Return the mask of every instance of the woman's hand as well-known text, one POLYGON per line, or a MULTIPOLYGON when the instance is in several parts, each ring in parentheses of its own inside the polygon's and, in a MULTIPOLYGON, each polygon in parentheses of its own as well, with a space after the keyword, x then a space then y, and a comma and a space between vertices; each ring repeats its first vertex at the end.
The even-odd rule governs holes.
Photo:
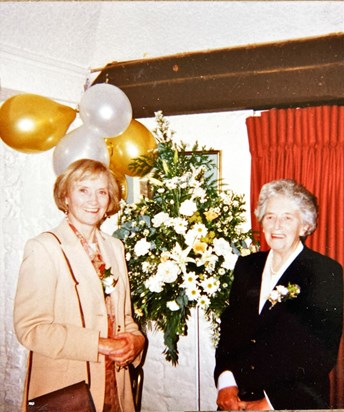
POLYGON ((141 335, 136 335, 132 333, 128 332, 124 332, 115 336, 114 338, 99 338, 99 353, 109 356, 111 360, 115 361, 119 367, 124 367, 131 363, 139 354, 143 350, 145 342, 145 338, 141 335))
POLYGON ((270 410, 272 409, 266 398, 262 398, 262 399, 254 401, 240 401, 239 404, 241 410, 270 410))
POLYGON ((121 348, 122 347, 124 343, 119 340, 117 340, 109 338, 99 338, 98 349, 98 353, 99 353, 109 357, 110 353, 121 348))
POLYGON ((222 389, 218 392, 217 403, 217 404, 221 410, 241 410, 240 406, 239 404, 240 400, 238 396, 238 388, 235 386, 230 386, 222 389))
POLYGON ((131 363, 139 354, 143 349, 145 342, 145 338, 141 335, 136 335, 132 333, 128 332, 124 332, 119 334, 114 337, 114 340, 122 343, 121 347, 112 351, 109 356, 119 367, 124 367, 131 363))

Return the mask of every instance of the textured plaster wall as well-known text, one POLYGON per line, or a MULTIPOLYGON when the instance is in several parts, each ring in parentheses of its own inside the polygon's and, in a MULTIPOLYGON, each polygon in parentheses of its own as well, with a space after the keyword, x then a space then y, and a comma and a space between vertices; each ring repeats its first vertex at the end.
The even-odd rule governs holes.
MULTIPOLYGON (((90 67, 98 67, 114 60, 126 60, 164 55, 194 50, 201 50, 318 35, 343 31, 343 2, 320 2, 309 1, 301 2, 117 2, 25 2, 0 2, 0 98, 4 95, 1 87, 47 96, 76 107, 80 100, 90 67)), ((1 215, 0 248, 0 412, 17 412, 19 408, 26 364, 26 351, 17 343, 12 326, 13 302, 19 268, 25 240, 57 224, 63 216, 55 208, 52 196, 52 187, 55 177, 52 167, 52 150, 39 154, 19 153, 0 142, 0 207, 1 215)), ((214 352, 207 323, 193 315, 190 320, 188 336, 180 340, 180 365, 175 368, 166 363, 161 353, 163 349, 161 333, 149 333, 149 348, 144 368, 143 411, 158 411, 207 410, 216 410, 216 393, 213 383, 214 352)), ((221 150, 223 155, 222 175, 231 189, 249 196, 250 157, 244 120, 251 112, 242 112, 170 117, 170 122, 177 139, 192 143, 197 140, 202 144, 221 150)), ((115 221, 108 220, 103 229, 110 233, 114 230, 115 221)), ((153 119, 141 119, 150 129, 155 126, 153 119)))

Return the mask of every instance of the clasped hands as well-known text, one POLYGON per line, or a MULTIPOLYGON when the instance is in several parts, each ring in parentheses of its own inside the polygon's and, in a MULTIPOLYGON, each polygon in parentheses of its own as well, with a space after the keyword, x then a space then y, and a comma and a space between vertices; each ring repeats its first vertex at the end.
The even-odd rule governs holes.
POLYGON ((238 396, 238 388, 235 386, 229 386, 231 387, 226 387, 222 389, 218 392, 217 404, 221 410, 269 410, 272 409, 265 397, 261 399, 253 401, 242 401, 238 396))
POLYGON ((98 351, 99 353, 109 357, 113 361, 114 361, 119 369, 127 367, 138 355, 142 350, 144 346, 145 338, 141 335, 136 335, 132 333, 128 332, 124 332, 119 334, 112 338, 99 338, 98 351))

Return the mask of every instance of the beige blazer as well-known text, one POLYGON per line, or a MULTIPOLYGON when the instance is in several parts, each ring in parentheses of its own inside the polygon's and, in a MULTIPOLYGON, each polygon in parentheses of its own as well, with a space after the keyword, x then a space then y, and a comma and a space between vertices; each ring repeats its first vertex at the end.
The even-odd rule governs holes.
MULTIPOLYGON (((87 380, 86 361, 90 361, 91 379, 91 390, 97 411, 101 412, 103 408, 105 384, 105 357, 98 354, 98 337, 107 337, 107 315, 101 283, 90 260, 76 236, 65 220, 53 231, 58 236, 61 242, 60 246, 54 236, 45 232, 26 242, 23 260, 21 265, 14 305, 14 327, 19 342, 29 350, 33 351, 32 367, 29 391, 24 390, 24 398, 32 398, 83 380, 87 380), (62 252, 61 246, 68 258, 79 286, 77 286, 85 318, 86 328, 82 328, 80 313, 74 284, 62 252)), ((114 291, 111 295, 116 317, 115 333, 128 332, 141 334, 132 317, 129 281, 122 242, 98 230, 97 237, 102 255, 107 267, 112 267, 112 272, 119 279, 114 291)), ((129 372, 122 368, 116 375, 120 403, 123 412, 134 411, 129 372)), ((140 362, 139 358, 134 361, 135 366, 140 362)))

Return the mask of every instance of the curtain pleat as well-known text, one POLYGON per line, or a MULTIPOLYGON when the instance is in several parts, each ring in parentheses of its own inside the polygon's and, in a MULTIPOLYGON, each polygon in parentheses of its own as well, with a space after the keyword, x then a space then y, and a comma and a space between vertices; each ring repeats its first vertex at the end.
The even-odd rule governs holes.
MULTIPOLYGON (((317 106, 313 107, 290 109, 273 109, 263 112, 258 116, 248 117, 246 121, 251 157, 251 206, 252 228, 258 235, 262 250, 267 249, 267 245, 258 223, 254 215, 254 209, 262 185, 272 180, 283 178, 291 178, 301 183, 317 196, 319 204, 319 214, 317 230, 306 241, 307 246, 338 261, 344 266, 344 106, 317 106)), ((337 366, 331 374, 331 400, 333 408, 344 408, 344 344, 342 339, 337 366)))

